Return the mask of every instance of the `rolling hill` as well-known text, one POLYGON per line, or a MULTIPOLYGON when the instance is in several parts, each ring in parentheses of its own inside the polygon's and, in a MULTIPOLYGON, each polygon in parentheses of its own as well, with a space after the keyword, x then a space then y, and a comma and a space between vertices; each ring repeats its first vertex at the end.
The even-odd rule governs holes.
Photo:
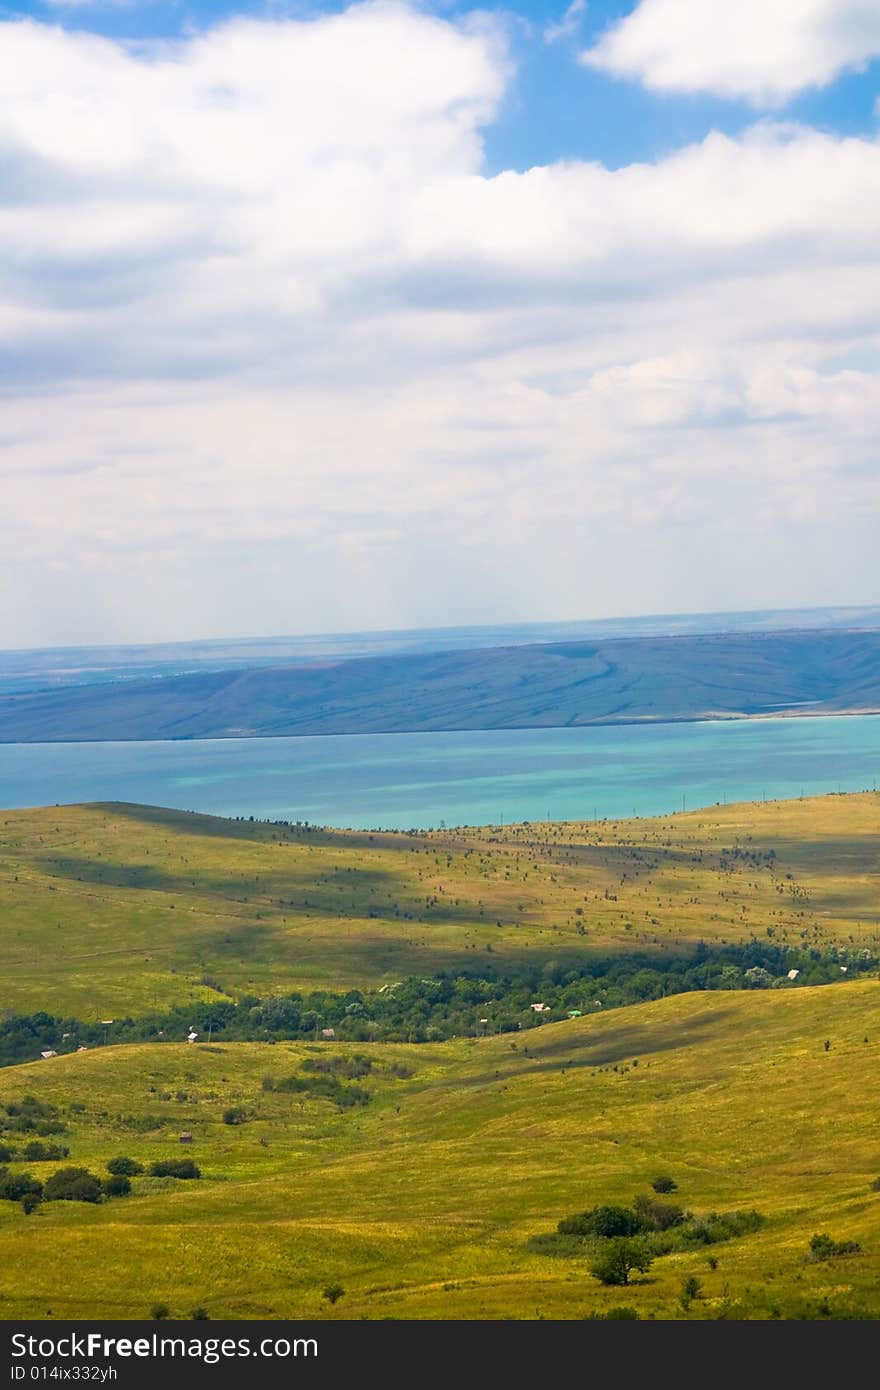
POLYGON ((241 821, 120 804, 5 811, 0 818, 0 1008, 19 1014, 42 1010, 87 1021, 148 1013, 160 1008, 304 989, 368 990, 445 971, 490 975, 536 967, 553 980, 595 962, 639 953, 654 959, 758 941, 785 950, 877 953, 880 943, 880 795, 865 793, 780 802, 721 806, 654 819, 574 824, 527 824, 414 833, 353 832, 241 821))
MULTIPOLYGON (((837 988, 686 995, 535 1029, 525 1038, 494 1037, 424 1045, 202 1044, 110 1048, 0 1070, 0 1121, 13 1123, 27 1094, 52 1118, 74 1164, 105 1175, 108 1159, 121 1153, 143 1163, 190 1155, 203 1173, 198 1181, 135 1176, 132 1194, 101 1203, 47 1201, 29 1217, 16 1202, 0 1201, 0 1318, 149 1318, 158 1304, 179 1319, 200 1308, 213 1318, 585 1318, 626 1305, 642 1318, 875 1318, 880 1317, 880 1150, 877 1143, 878 983, 872 980, 837 988), (661 1173, 678 1183, 672 1200, 694 1215, 671 1246, 625 1288, 604 1286, 588 1273, 589 1249, 553 1242, 558 1220, 599 1204, 629 1204, 661 1173), (367 1102, 343 1110, 313 1090, 285 1088, 285 1078, 313 1079, 315 1064, 355 1067, 367 1102), (738 1214, 745 1232, 709 1246, 698 1236, 711 1212, 738 1214), (809 1247, 816 1233, 855 1251, 816 1260, 809 1247), (697 1280, 697 1297, 682 1304, 683 1280, 697 1280), (322 1295, 331 1284, 344 1291, 333 1304, 322 1295), (181 1150, 179 1132, 194 1136, 181 1150)), ((45 1180, 59 1162, 26 1165, 45 1180)))
POLYGON ((426 653, 402 653, 253 669, 215 670, 0 695, 0 742, 176 739, 573 726, 806 713, 877 712, 880 708, 880 631, 820 630, 600 639, 426 653))

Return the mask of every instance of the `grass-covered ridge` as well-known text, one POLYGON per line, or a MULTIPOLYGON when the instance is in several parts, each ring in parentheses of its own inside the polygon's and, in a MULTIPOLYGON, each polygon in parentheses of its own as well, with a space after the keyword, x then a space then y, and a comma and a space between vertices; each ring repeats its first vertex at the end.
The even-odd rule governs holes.
MULTIPOLYGON (((108 1048, 0 1071, 0 1105, 31 1095, 54 1109, 65 1130, 43 1139, 69 1148, 65 1159, 8 1165, 45 1178, 69 1164, 102 1174, 112 1157, 129 1156, 147 1168, 168 1158, 191 1157, 203 1175, 197 1182, 135 1175, 131 1194, 94 1203, 46 1200, 29 1216, 14 1202, 0 1201, 0 1317, 146 1317, 157 1303, 184 1317, 201 1305, 214 1317, 583 1317, 627 1303, 643 1317, 880 1317, 880 1193, 871 1186, 880 1174, 876 1129, 876 1082, 880 1050, 880 985, 868 979, 838 989, 692 994, 544 1027, 530 1034, 432 1044, 238 1044, 108 1048), (629 1206, 660 1173, 672 1175, 678 1187, 670 1199, 698 1215, 759 1211, 763 1223, 714 1245, 672 1248, 622 1290, 604 1286, 588 1272, 585 1254, 542 1253, 534 1241, 571 1214, 604 1204, 629 1206), (368 1093, 364 1103, 340 1107, 331 1087, 283 1084, 291 1076, 313 1083, 327 1077, 368 1093), (835 1250, 854 1241, 860 1251, 817 1258, 809 1243, 827 1233, 835 1250), (683 1280, 697 1278, 700 1294, 682 1308, 683 1280), (322 1293, 333 1284, 346 1290, 334 1305, 322 1293)), ((13 1148, 23 1147, 27 1134, 11 1130, 13 1148)))
POLYGON ((758 940, 780 949, 876 953, 880 945, 880 872, 876 856, 880 796, 863 794, 712 808, 684 815, 593 824, 521 825, 407 834, 334 831, 236 821, 121 804, 0 812, 0 1005, 8 1015, 41 1012, 93 1022, 184 1006, 303 991, 378 990, 410 977, 433 978, 440 970, 477 976, 514 973, 523 966, 563 970, 616 956, 688 956, 702 942, 714 950, 758 940))

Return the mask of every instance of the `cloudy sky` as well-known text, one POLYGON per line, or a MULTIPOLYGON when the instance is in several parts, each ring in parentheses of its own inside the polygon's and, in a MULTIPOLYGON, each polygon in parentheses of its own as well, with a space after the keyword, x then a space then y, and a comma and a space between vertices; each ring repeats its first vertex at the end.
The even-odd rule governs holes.
POLYGON ((230 0, 34 4, 0 8, 0 644, 7 647, 880 601, 880 4, 871 0, 582 0, 475 9, 462 4, 238 5, 230 0))

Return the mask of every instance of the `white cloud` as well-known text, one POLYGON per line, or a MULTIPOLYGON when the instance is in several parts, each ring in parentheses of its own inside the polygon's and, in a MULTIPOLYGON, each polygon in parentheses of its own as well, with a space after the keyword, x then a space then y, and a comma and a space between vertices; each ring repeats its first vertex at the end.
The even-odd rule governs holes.
POLYGON ((614 170, 576 161, 487 177, 480 140, 511 79, 502 34, 484 21, 458 25, 383 3, 304 23, 236 22, 181 43, 133 51, 105 40, 28 23, 5 24, 0 45, 0 153, 6 173, 0 205, 0 329, 5 354, 0 406, 4 508, 0 514, 0 641, 11 643, 313 629, 877 599, 880 401, 880 143, 762 124, 737 140, 716 134, 657 163, 614 170))
POLYGON ((571 0, 563 15, 561 20, 547 24, 542 32, 545 43, 552 44, 572 37, 580 31, 582 22, 587 10, 586 0, 571 0))
POLYGON ((653 90, 674 93, 709 92, 725 98, 744 98, 755 104, 774 108, 805 88, 826 86, 845 70, 859 68, 880 55, 880 6, 873 0, 715 0, 640 0, 633 11, 610 27, 595 46, 581 55, 584 63, 623 77, 637 80, 653 90))

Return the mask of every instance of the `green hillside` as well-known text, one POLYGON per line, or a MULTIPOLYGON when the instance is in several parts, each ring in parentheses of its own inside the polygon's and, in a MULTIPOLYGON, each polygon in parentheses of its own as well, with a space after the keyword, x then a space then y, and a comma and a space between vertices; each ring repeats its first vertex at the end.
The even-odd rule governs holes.
POLYGON ((41 1010, 86 1021, 141 1013, 178 1004, 304 989, 371 989, 446 969, 477 974, 539 964, 551 973, 623 953, 691 953, 701 941, 715 947, 754 940, 803 949, 877 950, 880 940, 880 796, 865 794, 712 808, 684 815, 600 824, 523 825, 405 835, 298 829, 122 805, 47 808, 0 815, 0 1008, 21 1014, 41 1010))
MULTIPOLYGON (((540 1028, 525 1038, 491 1038, 421 1046, 211 1045, 111 1048, 0 1071, 0 1104, 13 1106, 29 1093, 61 1122, 70 1162, 99 1173, 114 1154, 147 1162, 186 1154, 204 1174, 198 1181, 135 1176, 132 1195, 99 1203, 46 1202, 28 1217, 17 1203, 0 1201, 0 1317, 147 1317, 158 1303, 180 1318, 203 1306, 212 1317, 580 1318, 626 1304, 645 1317, 733 1318, 880 1316, 880 1193, 870 1186, 880 1173, 876 1104, 880 1038, 880 986, 873 980, 830 989, 690 995, 540 1028), (661 1172, 678 1182, 674 1200, 693 1213, 759 1211, 761 1228, 717 1244, 672 1250, 625 1288, 604 1287, 587 1272, 588 1252, 546 1253, 546 1237, 566 1215, 603 1203, 630 1203, 661 1172), (369 1101, 345 1110, 309 1090, 280 1090, 285 1077, 313 1078, 304 1061, 368 1058, 355 1066, 369 1101), (859 1244, 859 1252, 811 1260, 809 1241, 816 1233, 859 1244), (682 1308, 682 1280, 696 1277, 700 1295, 682 1308), (321 1295, 333 1283, 346 1290, 334 1305, 321 1295), (239 1110, 241 1123, 222 1122, 230 1106, 239 1110), (180 1146, 179 1132, 192 1132, 193 1144, 180 1146)), ((59 1163, 29 1164, 44 1179, 59 1163)))

